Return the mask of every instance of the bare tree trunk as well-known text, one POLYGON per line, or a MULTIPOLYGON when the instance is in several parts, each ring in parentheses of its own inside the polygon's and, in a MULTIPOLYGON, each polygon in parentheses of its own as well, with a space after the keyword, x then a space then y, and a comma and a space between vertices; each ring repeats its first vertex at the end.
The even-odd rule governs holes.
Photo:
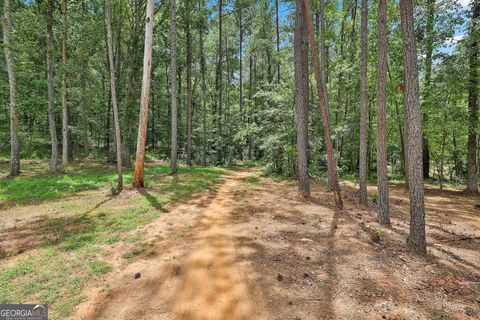
POLYGON ((191 8, 190 4, 192 0, 186 0, 186 51, 187 75, 187 112, 186 127, 187 135, 186 139, 187 143, 186 148, 187 157, 186 161, 187 165, 192 166, 192 60, 191 37, 191 27, 190 16, 191 8))
POLYGON ((11 161, 10 176, 18 176, 20 173, 19 141, 18 130, 18 117, 16 109, 16 96, 17 92, 16 85, 16 78, 14 66, 14 60, 11 48, 10 36, 11 30, 11 7, 10 0, 4 0, 3 36, 5 57, 7 68, 10 93, 10 118, 11 140, 11 161))
POLYGON ((472 16, 469 39, 469 72, 468 95, 469 122, 468 139, 467 172, 467 192, 472 193, 478 193, 478 175, 476 151, 477 151, 477 144, 476 133, 478 121, 478 87, 479 83, 478 70, 478 35, 480 31, 480 0, 472 0, 472 16))
POLYGON ((419 87, 417 55, 414 30, 413 5, 412 0, 400 0, 400 10, 403 39, 403 59, 404 73, 405 103, 407 140, 409 193, 410 203, 410 231, 408 239, 409 246, 418 254, 426 254, 425 219, 424 194, 422 160, 422 135, 421 116, 419 102, 419 87))
POLYGON ((387 0, 379 0, 378 7, 378 33, 377 56, 377 145, 377 167, 378 189, 378 211, 377 218, 380 223, 386 225, 390 224, 389 207, 388 179, 387 160, 387 45, 387 31, 387 0))
MULTIPOLYGON (((242 6, 239 9, 239 95, 240 117, 240 124, 243 128, 244 122, 244 106, 243 85, 243 36, 244 28, 243 30, 242 11, 242 6)), ((244 161, 243 160, 243 140, 240 144, 240 151, 239 149, 240 156, 240 160, 244 161)))
POLYGON ((107 39, 109 66, 110 74, 111 94, 111 98, 113 109, 114 118, 115 140, 118 179, 117 184, 117 192, 119 193, 122 191, 123 187, 122 160, 121 145, 121 140, 118 109, 117 100, 116 88, 115 67, 113 56, 112 32, 111 23, 111 17, 110 19, 111 11, 110 0, 104 0, 105 21, 107 30, 107 39))
POLYGON ((223 96, 223 72, 222 67, 223 57, 222 46, 223 48, 222 39, 222 25, 223 19, 222 15, 223 5, 223 1, 219 0, 218 5, 218 43, 218 53, 217 76, 217 81, 218 107, 218 114, 217 118, 218 124, 218 129, 217 138, 219 142, 218 145, 217 156, 219 165, 223 164, 224 160, 223 150, 224 146, 223 141, 223 122, 222 118, 223 96))
POLYGON ((364 207, 368 207, 367 185, 368 181, 367 162, 367 140, 368 96, 368 48, 368 0, 362 0, 361 9, 361 38, 360 42, 361 47, 360 58, 361 69, 360 74, 360 122, 360 136, 359 181, 359 198, 360 204, 364 207))
POLYGON ((153 29, 154 7, 154 0, 147 0, 147 9, 145 27, 145 43, 144 50, 143 73, 141 97, 141 104, 140 108, 138 133, 134 180, 133 185, 140 188, 144 187, 144 161, 146 144, 146 140, 148 117, 148 107, 150 92, 152 61, 152 47, 153 29))
POLYGON ((281 78, 280 59, 280 55, 279 57, 280 51, 280 39, 279 20, 279 0, 275 0, 276 23, 276 42, 277 62, 277 82, 280 83, 281 78))
POLYGON ((67 39, 68 35, 67 14, 67 0, 63 0, 61 8, 62 10, 63 33, 62 42, 62 90, 61 94, 62 98, 62 163, 66 165, 69 161, 69 127, 68 129, 69 121, 69 115, 67 101, 67 39))
POLYGON ((294 44, 294 58, 295 78, 296 100, 296 110, 297 116, 296 120, 297 138, 297 176, 299 183, 299 190, 303 197, 310 197, 310 193, 308 169, 308 138, 309 106, 309 91, 308 68, 308 57, 306 21, 306 17, 305 8, 301 0, 296 0, 296 6, 294 44))
POLYGON ((171 3, 171 40, 171 63, 170 67, 171 89, 171 164, 171 175, 177 175, 178 142, 177 111, 177 66, 176 55, 177 51, 176 28, 176 0, 172 0, 171 3))
MULTIPOLYGON (((202 108, 203 144, 202 165, 206 167, 207 161, 207 149, 208 145, 207 136, 207 112, 206 108, 207 100, 206 72, 206 63, 204 51, 204 38, 203 40, 204 32, 203 27, 199 29, 200 37, 200 49, 201 69, 202 91, 202 108)), ((200 3, 202 2, 199 2, 199 12, 201 8, 200 3)))
POLYGON ((58 143, 56 130, 55 115, 55 92, 53 75, 54 71, 54 45, 53 22, 53 18, 54 0, 48 0, 47 11, 47 74, 48 96, 48 111, 49 127, 51 138, 51 158, 50 171, 55 174, 57 172, 58 156, 58 143))
POLYGON ((312 17, 309 0, 303 0, 306 13, 306 22, 308 29, 312 58, 312 62, 317 86, 317 95, 318 93, 320 111, 322 115, 324 135, 325 145, 327 153, 327 163, 332 173, 332 180, 335 204, 336 208, 340 210, 343 209, 343 204, 336 169, 336 164, 334 158, 333 146, 330 133, 330 122, 329 117, 328 102, 326 98, 327 94, 326 86, 321 75, 319 58, 315 40, 315 36, 313 28, 312 17))
MULTIPOLYGON (((321 59, 320 61, 321 75, 323 78, 324 83, 326 83, 327 76, 326 63, 327 59, 326 54, 326 39, 325 6, 325 0, 320 0, 319 7, 319 17, 320 39, 320 53, 321 59)), ((329 167, 328 169, 327 180, 327 188, 330 193, 333 189, 332 178, 332 173, 329 167)), ((328 101, 328 89, 326 92, 326 101, 328 101)))

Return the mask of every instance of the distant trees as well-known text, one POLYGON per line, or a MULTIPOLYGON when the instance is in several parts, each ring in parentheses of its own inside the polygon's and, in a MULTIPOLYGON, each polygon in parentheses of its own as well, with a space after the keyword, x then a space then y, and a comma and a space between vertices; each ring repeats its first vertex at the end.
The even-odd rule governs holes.
POLYGON ((147 0, 147 7, 145 25, 145 42, 144 49, 143 72, 141 96, 141 102, 139 120, 136 157, 134 179, 133 186, 139 188, 144 187, 144 162, 146 145, 148 116, 148 109, 150 94, 152 59, 153 32, 154 14, 154 0, 147 0))
POLYGON ((20 147, 18 129, 19 124, 18 120, 16 96, 17 96, 17 90, 16 77, 14 63, 14 59, 11 48, 11 16, 11 5, 10 0, 4 0, 3 31, 4 51, 7 68, 9 86, 10 108, 10 135, 11 153, 10 176, 18 176, 20 173, 20 147))

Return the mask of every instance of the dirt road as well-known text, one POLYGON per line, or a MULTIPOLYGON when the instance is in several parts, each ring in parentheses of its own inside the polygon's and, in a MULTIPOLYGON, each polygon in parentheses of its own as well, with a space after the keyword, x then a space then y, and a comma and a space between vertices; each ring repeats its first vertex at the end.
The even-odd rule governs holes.
MULTIPOLYGON (((294 182, 262 178, 258 181, 249 178, 255 171, 244 170, 230 173, 214 195, 205 195, 192 200, 163 215, 141 230, 150 249, 132 263, 124 264, 121 259, 122 247, 112 247, 113 255, 108 258, 115 271, 102 283, 93 285, 86 293, 87 299, 78 309, 74 319, 189 319, 209 320, 266 319, 391 319, 476 319, 480 313, 478 293, 480 289, 480 272, 460 259, 436 256, 433 250, 428 258, 415 257, 405 247, 404 240, 405 223, 394 217, 392 229, 384 230, 374 223, 375 210, 360 211, 348 201, 351 196, 346 192, 346 209, 340 213, 332 210, 331 195, 325 192, 314 192, 313 199, 307 201, 298 196, 294 182)), ((479 258, 478 249, 468 251, 474 260, 479 258)), ((441 250, 449 251, 446 244, 441 250)))

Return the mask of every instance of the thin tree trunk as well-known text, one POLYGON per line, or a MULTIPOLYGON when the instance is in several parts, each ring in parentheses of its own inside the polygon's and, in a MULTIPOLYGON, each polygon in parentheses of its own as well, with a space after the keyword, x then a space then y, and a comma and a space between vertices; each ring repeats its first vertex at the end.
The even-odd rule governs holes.
POLYGON ((217 138, 219 142, 217 147, 218 156, 217 154, 218 162, 220 165, 224 163, 223 154, 223 126, 222 122, 223 88, 223 72, 222 67, 223 57, 222 46, 223 48, 222 39, 222 27, 223 19, 222 15, 223 5, 223 1, 219 0, 218 5, 218 53, 217 76, 217 83, 218 105, 218 114, 217 118, 218 124, 218 136, 217 138))
POLYGON ((107 40, 109 64, 110 75, 111 93, 111 98, 113 109, 114 119, 115 139, 115 143, 117 166, 117 173, 118 177, 117 186, 117 192, 120 193, 123 188, 122 161, 121 144, 121 139, 119 119, 119 114, 118 110, 116 89, 115 66, 113 56, 112 32, 111 23, 111 17, 110 19, 111 11, 110 0, 104 0, 105 21, 107 30, 107 40))
POLYGON ((422 254, 426 253, 425 219, 424 196, 422 161, 422 135, 421 116, 419 102, 419 87, 417 55, 414 30, 413 5, 412 0, 400 0, 400 10, 403 39, 403 55, 406 121, 408 164, 409 194, 410 202, 410 230, 408 241, 409 246, 417 253, 422 254))
POLYGON ((67 102, 67 39, 68 35, 67 14, 67 0, 63 0, 61 8, 62 10, 62 23, 63 30, 62 43, 62 90, 61 94, 62 98, 62 163, 66 165, 69 161, 69 127, 68 129, 69 121, 69 114, 67 102))
POLYGON ((191 8, 190 4, 192 0, 186 0, 186 56, 187 70, 186 74, 187 78, 187 106, 186 129, 186 151, 187 157, 186 161, 187 165, 192 166, 192 102, 192 59, 191 36, 191 27, 190 16, 191 8))
MULTIPOLYGON (((203 146, 202 163, 203 167, 207 165, 207 149, 208 145, 207 136, 207 112, 206 108, 207 102, 207 97, 206 74, 206 63, 204 51, 204 32, 203 27, 199 29, 200 45, 201 72, 202 88, 202 112, 203 146)), ((199 1, 199 10, 200 12, 201 6, 199 1)))
POLYGON ((360 62, 361 66, 360 77, 360 86, 361 84, 360 93, 360 136, 359 181, 359 198, 360 204, 364 207, 368 207, 367 184, 368 180, 367 163, 367 124, 368 112, 367 108, 368 104, 368 74, 367 76, 368 67, 368 0, 362 0, 361 9, 361 43, 360 62))
POLYGON ((330 132, 330 124, 329 115, 326 86, 321 75, 319 58, 315 40, 315 36, 313 28, 312 17, 309 0, 303 0, 306 13, 306 22, 309 34, 313 68, 317 86, 316 85, 319 102, 320 111, 322 116, 323 123, 324 137, 327 154, 327 163, 332 173, 332 180, 335 204, 336 208, 340 210, 343 209, 343 204, 336 169, 336 164, 334 158, 334 152, 330 132))
POLYGON ((308 169, 308 142, 309 102, 308 58, 306 16, 305 7, 302 2, 304 0, 296 0, 296 6, 294 44, 294 58, 295 78, 296 100, 296 109, 297 117, 296 121, 297 137, 297 176, 299 183, 299 190, 303 197, 310 197, 310 193, 308 169))
MULTIPOLYGON (((319 7, 319 17, 320 39, 320 51, 321 59, 320 61, 321 75, 323 78, 324 83, 326 83, 327 76, 326 61, 327 61, 326 54, 326 27, 325 18, 326 20, 325 13, 325 0, 320 0, 319 7)), ((327 189, 330 193, 333 189, 332 178, 332 173, 329 167, 328 169, 327 180, 327 189)), ((326 99, 328 102, 328 89, 326 92, 326 99)))
POLYGON ((279 0, 275 0, 276 24, 276 42, 277 62, 277 82, 280 83, 281 79, 280 59, 280 39, 279 20, 279 0))
MULTIPOLYGON (((243 36, 244 28, 243 30, 242 11, 242 7, 240 7, 239 10, 239 67, 239 95, 240 117, 240 124, 243 128, 244 122, 244 107, 243 84, 243 36)), ((243 140, 240 144, 240 151, 239 149, 240 156, 240 160, 244 161, 243 160, 243 140)))
POLYGON ((469 39, 469 71, 468 94, 469 123, 468 138, 467 172, 467 192, 472 193, 478 193, 478 175, 476 151, 477 151, 477 142, 476 133, 478 121, 478 88, 479 84, 478 69, 478 35, 480 31, 480 0, 472 0, 472 16, 469 39))
POLYGON ((177 172, 178 143, 177 110, 177 81, 176 77, 177 73, 177 66, 176 55, 177 51, 176 28, 176 0, 171 0, 171 31, 170 29, 171 36, 171 63, 170 67, 171 89, 171 165, 171 174, 176 176, 177 172))
MULTIPOLYGON (((427 0, 426 35, 425 67, 425 82, 422 107, 421 105, 423 120, 423 126, 425 126, 428 121, 428 112, 426 109, 430 103, 431 78, 432 72, 434 37, 434 29, 435 7, 435 0, 427 0)), ((430 176, 430 159, 429 142, 425 132, 423 135, 423 175, 424 179, 428 179, 430 176)))
POLYGON ((49 127, 51 139, 51 159, 50 170, 54 175, 57 171, 58 157, 58 142, 56 130, 55 113, 55 92, 53 75, 54 71, 54 45, 53 22, 53 18, 54 0, 48 0, 47 9, 47 75, 48 97, 48 111, 49 127))
POLYGON ((10 125, 11 135, 10 139, 11 145, 11 161, 10 176, 18 176, 20 173, 20 160, 19 153, 20 149, 18 131, 18 117, 16 109, 16 94, 17 96, 16 78, 14 64, 14 60, 11 48, 10 36, 11 30, 11 7, 10 0, 4 0, 3 36, 5 57, 7 68, 9 85, 10 95, 10 125))
POLYGON ((378 33, 377 56, 377 132, 377 167, 378 189, 378 212, 377 217, 379 222, 386 225, 390 224, 389 207, 388 179, 387 160, 387 71, 387 31, 387 0, 379 0, 378 7, 378 33))
POLYGON ((140 108, 138 133, 134 180, 133 185, 136 187, 140 188, 144 187, 144 161, 146 144, 146 140, 148 117, 148 107, 150 92, 152 61, 152 42, 153 34, 154 0, 147 0, 147 7, 145 27, 145 43, 144 50, 143 73, 141 97, 141 104, 140 108))

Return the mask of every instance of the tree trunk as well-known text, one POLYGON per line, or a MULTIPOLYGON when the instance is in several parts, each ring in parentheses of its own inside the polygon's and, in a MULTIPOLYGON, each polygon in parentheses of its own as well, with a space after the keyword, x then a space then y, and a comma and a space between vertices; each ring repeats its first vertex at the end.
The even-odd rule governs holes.
MULTIPOLYGON (((201 69, 202 91, 202 112, 203 146, 202 163, 203 167, 207 165, 207 149, 208 145, 207 136, 207 112, 206 108, 207 100, 206 72, 206 63, 204 51, 204 38, 203 40, 204 32, 203 27, 199 29, 200 39, 200 49, 201 69)), ((199 12, 201 9, 199 1, 199 12)))
POLYGON ((223 126, 222 122, 223 88, 223 72, 222 67, 223 57, 222 46, 223 48, 222 39, 222 27, 223 19, 222 15, 223 5, 223 1, 219 0, 218 5, 218 54, 217 75, 217 79, 216 83, 217 87, 218 103, 218 116, 217 114, 218 127, 217 138, 219 142, 217 146, 218 150, 217 158, 218 164, 222 165, 224 161, 223 156, 223 126))
POLYGON ((279 21, 279 0, 275 0, 275 8, 276 18, 275 16, 276 22, 276 39, 277 65, 277 82, 280 83, 281 78, 280 59, 280 40, 279 21))
POLYGON ((18 117, 16 107, 16 96, 17 92, 16 85, 16 77, 14 67, 14 60, 11 48, 10 36, 11 30, 11 7, 10 0, 4 0, 4 11, 3 30, 3 34, 5 57, 7 68, 10 93, 10 109, 11 149, 11 161, 10 176, 18 176, 20 173, 20 160, 19 153, 20 149, 18 131, 18 117))
MULTIPOLYGON (((320 51, 321 59, 320 61, 321 75, 323 78, 324 83, 326 83, 327 75, 327 71, 326 67, 327 63, 326 50, 326 27, 325 18, 326 20, 325 13, 325 0, 320 0, 319 7, 319 17, 320 39, 320 51)), ((333 189, 332 178, 332 173, 329 167, 328 169, 327 176, 327 189, 330 193, 333 189)), ((326 92, 326 98, 328 102, 328 89, 326 92)))
POLYGON ((313 28, 312 17, 309 0, 303 0, 306 13, 306 22, 309 34, 313 68, 317 86, 316 85, 319 102, 320 111, 322 116, 323 124, 325 145, 327 153, 327 163, 332 174, 332 181, 335 204, 336 208, 340 210, 343 209, 343 204, 335 165, 333 146, 330 133, 330 125, 328 105, 326 86, 321 75, 319 58, 315 40, 315 36, 313 28))
POLYGON ((178 139, 177 114, 177 67, 176 54, 177 50, 176 29, 176 0, 171 0, 171 31, 170 29, 171 36, 171 63, 170 67, 171 87, 171 165, 171 175, 177 175, 178 139))
POLYGON ((368 104, 368 56, 368 0, 362 0, 361 19, 361 43, 360 62, 361 66, 360 77, 360 83, 361 87, 360 91, 360 136, 359 181, 359 198, 360 204, 364 207, 368 207, 367 185, 368 181, 367 162, 367 124, 368 112, 367 108, 368 104))
POLYGON ((61 8, 62 10, 62 26, 63 30, 62 41, 62 90, 61 94, 62 100, 62 163, 66 165, 69 161, 69 127, 68 129, 69 121, 69 115, 67 101, 67 39, 68 35, 67 14, 67 0, 63 0, 61 8))
POLYGON ((115 139, 115 143, 117 166, 117 173, 118 177, 117 186, 117 192, 120 193, 123 188, 122 161, 121 144, 121 140, 119 118, 116 89, 115 66, 113 56, 112 32, 111 23, 111 17, 110 19, 111 11, 110 0, 104 0, 105 21, 107 30, 107 39, 109 66, 110 74, 111 94, 111 98, 113 109, 114 119, 115 139))
MULTIPOLYGON (((427 5, 426 12, 427 15, 426 20, 426 39, 425 62, 425 78, 423 100, 422 107, 421 105, 423 120, 423 126, 425 127, 428 120, 428 112, 427 108, 430 103, 431 80, 433 55, 434 39, 434 29, 435 7, 435 0, 427 0, 426 7, 427 5)), ((429 142, 425 132, 423 135, 423 175, 424 179, 428 179, 430 176, 430 157, 429 142)))
MULTIPOLYGON (((242 10, 240 6, 239 11, 239 96, 240 118, 240 124, 243 128, 244 124, 244 106, 243 85, 243 35, 244 29, 243 31, 242 10)), ((243 160, 243 140, 240 144, 239 148, 240 160, 244 161, 243 160)))
POLYGON ((308 169, 308 139, 309 107, 309 91, 308 68, 308 58, 306 18, 305 6, 303 4, 302 0, 296 0, 295 30, 294 37, 294 65, 295 75, 296 109, 297 117, 296 121, 297 137, 297 176, 299 183, 299 190, 303 197, 310 197, 310 193, 308 169))
POLYGON ((146 140, 148 116, 148 107, 150 91, 152 62, 152 47, 153 29, 154 7, 154 0, 147 0, 147 9, 145 27, 145 43, 144 50, 143 73, 141 97, 141 104, 140 109, 136 156, 134 180, 133 185, 136 187, 140 188, 144 187, 144 161, 146 144, 146 140))
POLYGON ((187 69, 186 73, 187 79, 187 106, 186 129, 186 151, 187 157, 186 161, 187 165, 192 166, 192 102, 192 52, 191 45, 190 14, 191 10, 190 8, 190 4, 192 0, 186 0, 186 57, 187 69))
POLYGON ((467 175, 467 192, 472 193, 478 193, 477 160, 476 154, 477 148, 477 143, 476 134, 478 119, 478 88, 479 84, 478 69, 478 35, 480 31, 479 23, 480 15, 480 0, 472 0, 472 16, 469 39, 469 72, 468 95, 469 124, 468 137, 467 175))
POLYGON ((426 254, 425 219, 424 196, 422 161, 422 135, 421 116, 419 102, 419 87, 417 55, 414 30, 413 5, 412 0, 400 0, 400 10, 403 39, 403 50, 404 84, 405 92, 404 92, 406 119, 407 149, 410 208, 410 231, 408 239, 409 246, 417 253, 422 254, 426 254))
POLYGON ((48 110, 49 128, 51 139, 51 159, 50 170, 54 175, 57 171, 58 157, 58 144, 55 117, 55 92, 53 75, 54 73, 54 45, 53 22, 53 18, 54 0, 48 0, 47 7, 47 75, 48 97, 48 110))
POLYGON ((377 168, 378 190, 378 211, 377 218, 380 223, 386 225, 390 224, 389 209, 389 205, 387 159, 387 37, 387 0, 379 0, 378 7, 378 33, 377 56, 377 132, 377 168))

